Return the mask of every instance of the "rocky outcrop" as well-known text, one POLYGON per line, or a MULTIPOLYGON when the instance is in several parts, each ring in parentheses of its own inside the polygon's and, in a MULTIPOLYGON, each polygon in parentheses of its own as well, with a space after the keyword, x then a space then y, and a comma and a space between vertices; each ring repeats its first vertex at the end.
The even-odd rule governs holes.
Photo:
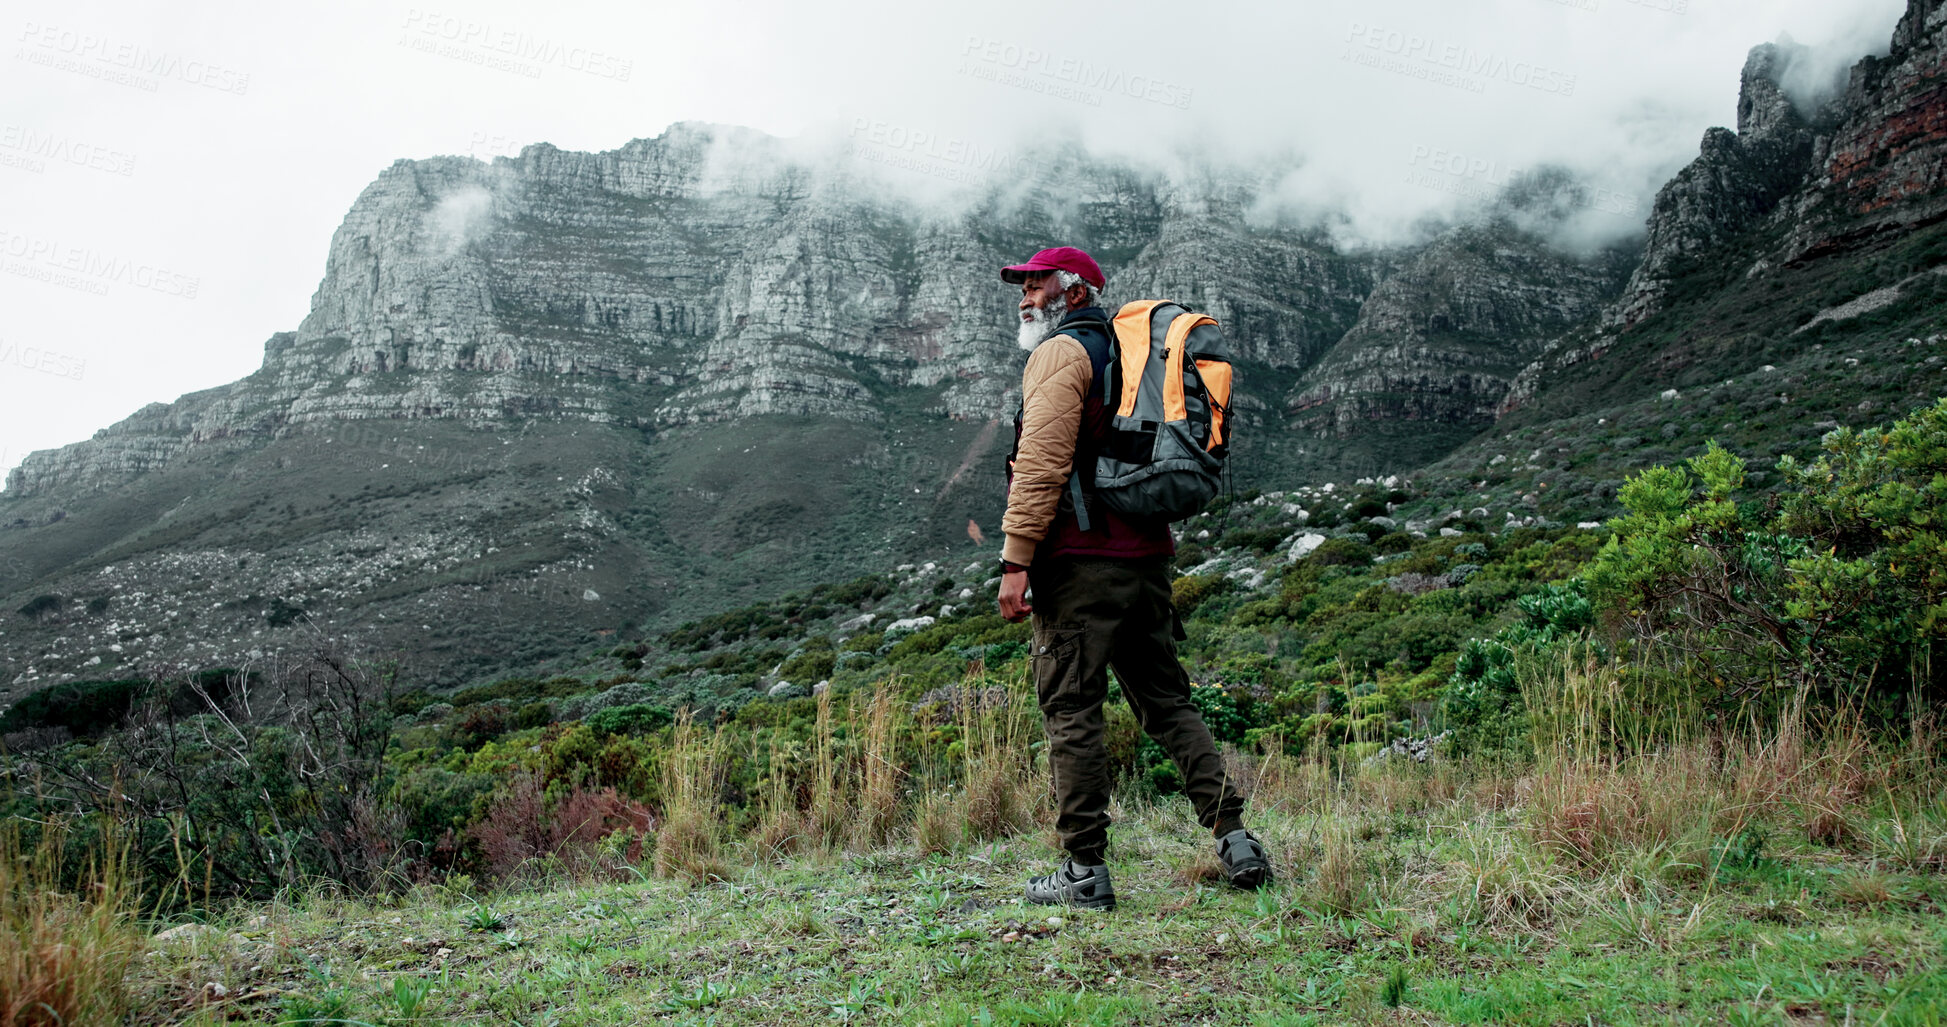
POLYGON ((893 392, 925 391, 933 413, 985 420, 999 410, 1018 373, 1009 294, 993 270, 1059 238, 1096 249, 1112 279, 1111 298, 1177 295, 1223 318, 1244 359, 1300 369, 1344 333, 1371 283, 1366 266, 1308 230, 1244 226, 1255 186, 1241 173, 1171 181, 1067 151, 1036 162, 1038 178, 946 209, 909 202, 824 157, 749 130, 686 124, 607 153, 573 153, 535 144, 515 158, 398 161, 362 192, 336 233, 309 314, 295 331, 272 337, 261 369, 246 379, 138 415, 77 446, 30 456, 8 481, 14 495, 113 484, 212 440, 269 438, 349 420, 439 418, 477 426, 534 417, 664 429, 708 421, 786 414, 877 423, 893 392))
POLYGON ((1947 217, 1947 5, 1937 0, 1911 0, 1884 57, 1866 57, 1853 68, 1842 96, 1833 105, 1833 126, 1816 143, 1811 180, 1781 211, 1778 219, 1789 227, 1774 260, 1795 261, 1810 259, 1890 231, 1904 231, 1947 217))
POLYGON ((1791 61, 1806 58, 1805 48, 1788 43, 1762 44, 1751 51, 1742 73, 1737 129, 1711 128, 1704 135, 1700 156, 1661 188, 1653 204, 1642 260, 1607 320, 1618 326, 1632 325, 1660 309, 1674 281, 1695 268, 1696 262, 1762 222, 1803 181, 1810 168, 1816 135, 1813 117, 1798 109, 1780 84, 1791 61))
POLYGON ((1287 400, 1302 425, 1342 438, 1365 430, 1376 421, 1419 421, 1484 427, 1493 421, 1516 373, 1567 328, 1591 316, 1615 295, 1628 258, 1619 252, 1586 257, 1561 252, 1540 237, 1521 231, 1505 213, 1447 231, 1375 288, 1363 305, 1356 324, 1293 389, 1287 400))
POLYGON ((1732 265, 1748 274, 1841 252, 1890 232, 1908 231, 1947 216, 1947 7, 1939 0, 1910 0, 1885 56, 1868 56, 1855 64, 1839 93, 1789 95, 1784 85, 1808 51, 1787 41, 1753 48, 1743 71, 1736 132, 1717 127, 1706 132, 1700 155, 1659 192, 1649 223, 1643 261, 1606 320, 1611 327, 1629 327, 1665 307, 1672 285, 1702 268, 1732 265))

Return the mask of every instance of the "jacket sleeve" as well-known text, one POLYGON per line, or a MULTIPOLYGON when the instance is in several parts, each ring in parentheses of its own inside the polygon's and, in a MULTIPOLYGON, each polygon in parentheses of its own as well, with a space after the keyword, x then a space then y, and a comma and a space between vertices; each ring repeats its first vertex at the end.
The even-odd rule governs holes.
POLYGON ((1031 565, 1036 546, 1051 530, 1070 471, 1079 434, 1082 413, 1093 374, 1087 351, 1070 336, 1055 336, 1037 348, 1028 361, 1022 383, 1023 423, 1002 526, 1005 536, 1002 558, 1021 567, 1031 565))

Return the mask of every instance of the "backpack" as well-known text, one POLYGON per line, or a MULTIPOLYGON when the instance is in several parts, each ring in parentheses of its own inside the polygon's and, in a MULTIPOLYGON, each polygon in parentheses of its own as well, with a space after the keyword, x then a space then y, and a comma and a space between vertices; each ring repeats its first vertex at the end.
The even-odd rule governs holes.
POLYGON ((1110 438, 1096 457, 1092 489, 1098 500, 1122 515, 1176 521, 1195 515, 1218 492, 1235 426, 1230 410, 1234 370, 1216 319, 1167 300, 1139 300, 1123 305, 1114 317, 1108 373, 1099 376, 1105 408, 1113 409, 1110 438))

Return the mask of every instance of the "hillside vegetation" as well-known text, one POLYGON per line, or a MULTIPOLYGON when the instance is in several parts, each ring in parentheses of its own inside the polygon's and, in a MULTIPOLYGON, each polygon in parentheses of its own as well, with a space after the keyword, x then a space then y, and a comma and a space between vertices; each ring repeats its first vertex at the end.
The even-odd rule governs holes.
POLYGON ((1045 758, 1027 679, 1027 629, 993 615, 988 563, 915 566, 806 590, 603 649, 549 677, 513 678, 434 696, 372 657, 322 646, 312 660, 157 680, 69 684, 6 711, 12 865, 6 923, 18 942, 0 1003, 21 1024, 58 1005, 34 970, 84 928, 151 952, 88 994, 142 1022, 485 1019, 529 1022, 1269 1022, 1937 1022, 1947 1010, 1939 889, 1947 848, 1935 647, 1947 594, 1947 401, 1887 426, 1835 431, 1760 486, 1743 459, 1713 444, 1685 463, 1644 468, 1618 490, 1623 514, 1604 525, 1492 519, 1394 480, 1233 497, 1185 525, 1176 590, 1198 702, 1253 800, 1251 817, 1276 859, 1277 885, 1252 895, 1223 886, 1169 764, 1114 701, 1108 722, 1120 810, 1111 857, 1125 901, 1113 915, 1073 915, 1014 902, 1022 879, 1053 861, 1045 758))

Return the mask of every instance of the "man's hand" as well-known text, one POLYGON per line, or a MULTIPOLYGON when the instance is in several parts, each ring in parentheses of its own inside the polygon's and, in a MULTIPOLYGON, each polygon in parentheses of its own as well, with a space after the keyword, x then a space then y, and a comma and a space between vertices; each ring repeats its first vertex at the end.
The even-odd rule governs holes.
POLYGON ((1032 606, 1027 603, 1026 596, 1029 574, 1024 570, 1003 572, 999 592, 999 610, 1004 619, 1010 622, 1019 622, 1028 618, 1033 612, 1032 606))

